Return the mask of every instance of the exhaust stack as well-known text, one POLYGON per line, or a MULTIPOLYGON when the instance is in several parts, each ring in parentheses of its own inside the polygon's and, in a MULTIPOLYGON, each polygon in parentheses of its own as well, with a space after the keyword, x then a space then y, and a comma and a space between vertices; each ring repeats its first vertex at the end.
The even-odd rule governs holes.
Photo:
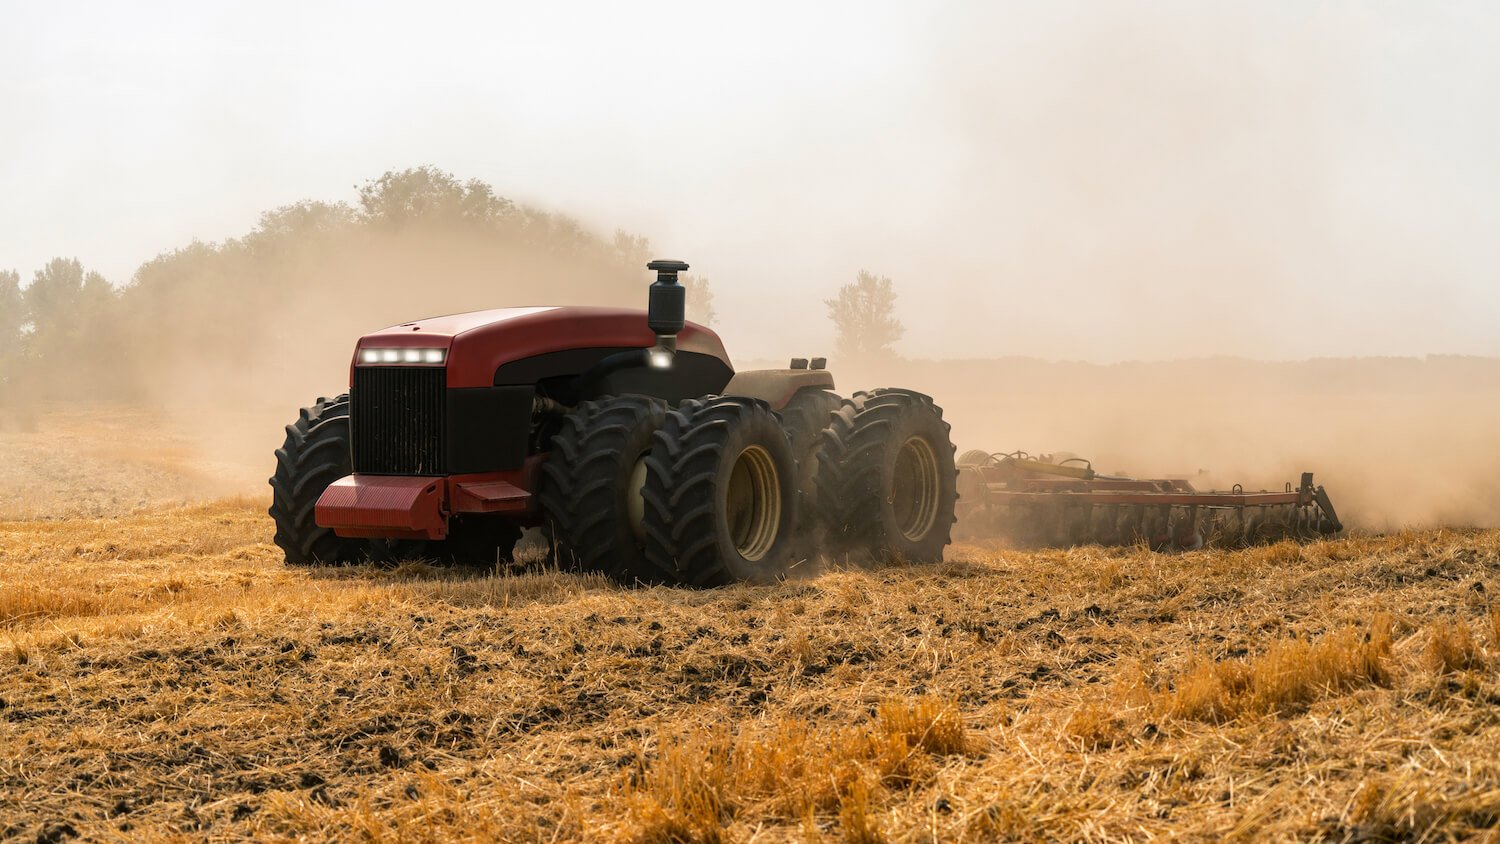
POLYGON ((685 289, 679 284, 678 273, 689 269, 689 263, 677 260, 658 259, 647 263, 647 270, 657 271, 657 279, 650 287, 648 311, 648 325, 656 335, 656 345, 651 351, 651 365, 662 368, 670 366, 676 349, 676 336, 685 326, 685 289))

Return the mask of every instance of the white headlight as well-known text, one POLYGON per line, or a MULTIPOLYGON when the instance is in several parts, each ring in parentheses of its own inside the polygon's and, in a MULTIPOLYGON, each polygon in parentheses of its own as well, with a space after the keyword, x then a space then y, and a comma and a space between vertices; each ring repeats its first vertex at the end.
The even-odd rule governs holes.
POLYGON ((663 350, 655 350, 650 353, 650 364, 652 367, 665 369, 671 367, 673 359, 673 353, 663 350))
POLYGON ((446 349, 406 347, 407 348, 365 348, 360 350, 358 357, 359 363, 367 365, 374 364, 417 364, 440 365, 446 361, 446 349))

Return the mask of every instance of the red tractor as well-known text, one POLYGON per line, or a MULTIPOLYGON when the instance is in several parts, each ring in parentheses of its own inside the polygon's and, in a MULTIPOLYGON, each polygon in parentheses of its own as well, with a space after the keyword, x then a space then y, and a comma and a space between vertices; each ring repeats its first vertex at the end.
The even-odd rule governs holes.
POLYGON ((790 369, 735 372, 717 334, 685 319, 681 261, 654 261, 648 311, 587 307, 522 307, 437 317, 395 326, 361 337, 353 355, 349 392, 304 408, 278 451, 271 512, 288 565, 314 565, 406 557, 490 565, 508 559, 524 527, 544 526, 559 566, 604 573, 620 581, 717 585, 736 581, 773 582, 811 553, 810 536, 818 536, 828 551, 919 561, 941 560, 954 521, 956 472, 948 425, 931 398, 905 389, 879 389, 840 400, 822 360, 793 359, 790 369))

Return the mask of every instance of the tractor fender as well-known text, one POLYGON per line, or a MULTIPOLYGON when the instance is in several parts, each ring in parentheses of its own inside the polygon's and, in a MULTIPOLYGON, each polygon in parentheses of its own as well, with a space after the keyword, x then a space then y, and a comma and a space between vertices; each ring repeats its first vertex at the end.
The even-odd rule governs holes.
POLYGON ((833 375, 826 370, 786 369, 782 370, 756 370, 736 372, 723 391, 723 395, 755 398, 767 402, 771 408, 778 411, 787 406, 796 394, 805 389, 834 389, 833 375))

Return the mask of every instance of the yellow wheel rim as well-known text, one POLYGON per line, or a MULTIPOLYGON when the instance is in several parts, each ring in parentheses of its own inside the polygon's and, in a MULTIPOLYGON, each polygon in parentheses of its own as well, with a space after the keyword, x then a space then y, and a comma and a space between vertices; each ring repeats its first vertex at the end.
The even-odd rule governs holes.
POLYGON ((935 524, 938 510, 939 480, 936 456, 930 444, 923 438, 914 436, 905 441, 897 454, 892 481, 891 502, 896 525, 906 539, 915 542, 926 537, 935 524))
POLYGON ((768 554, 779 535, 782 505, 781 487, 779 473, 771 454, 761 446, 751 445, 738 455, 731 470, 726 495, 726 512, 729 535, 738 553, 747 561, 758 561, 768 554))
POLYGON ((633 535, 638 543, 645 543, 644 521, 645 505, 643 491, 647 478, 647 468, 644 454, 638 458, 633 467, 628 483, 626 503, 628 522, 633 535))

